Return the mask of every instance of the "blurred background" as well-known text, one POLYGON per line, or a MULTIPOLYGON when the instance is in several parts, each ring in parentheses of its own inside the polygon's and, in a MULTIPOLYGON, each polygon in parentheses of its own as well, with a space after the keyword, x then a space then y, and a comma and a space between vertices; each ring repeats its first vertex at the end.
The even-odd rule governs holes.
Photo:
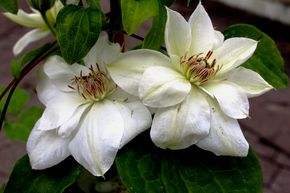
MULTIPOLYGON (((250 118, 240 121, 242 128, 247 139, 260 158, 260 162, 263 170, 264 182, 264 193, 290 193, 290 93, 290 89, 283 89, 279 90, 274 90, 264 95, 250 100, 250 118)), ((211 18, 216 30, 222 31, 227 27, 233 24, 240 23, 246 23, 254 25, 258 28, 272 37, 275 41, 285 60, 285 70, 288 76, 290 75, 290 0, 204 0, 202 2, 211 18)), ((11 22, 1 14, 0 19, 0 85, 7 85, 12 78, 10 67, 10 62, 13 57, 12 50, 13 45, 23 34, 29 30, 22 27, 11 22)), ((9 175, 11 169, 16 160, 25 154, 25 143, 6 139, 2 132, 0 134, 0 184, 6 181, 9 175)), ((39 104, 34 91, 35 77, 35 69, 29 76, 25 77, 20 86, 32 94, 29 104, 39 104)), ((171 8, 178 11, 187 18, 189 17, 199 1, 193 0, 192 4, 187 8, 187 0, 176 0, 171 8)), ((138 30, 138 35, 144 35, 150 27, 149 22, 144 24, 140 30, 138 30)), ((103 0, 104 10, 109 10, 108 1, 103 0)), ((22 7, 27 10, 27 6, 24 0, 21 3, 22 7)), ((134 40, 130 37, 127 44, 133 44, 134 40)))

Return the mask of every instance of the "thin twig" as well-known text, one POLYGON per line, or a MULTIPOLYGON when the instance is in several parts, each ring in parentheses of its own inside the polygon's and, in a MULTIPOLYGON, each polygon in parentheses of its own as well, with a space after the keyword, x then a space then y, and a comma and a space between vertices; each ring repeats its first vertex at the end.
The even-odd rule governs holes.
MULTIPOLYGON (((18 85, 25 76, 36 66, 47 57, 57 49, 56 44, 56 42, 54 42, 49 50, 36 59, 31 61, 27 66, 25 66, 21 72, 21 76, 20 74, 19 78, 13 78, 15 79, 11 81, 11 83, 6 87, 5 92, 6 90, 5 94, 8 90, 10 90, 8 95, 1 113, 0 122, 0 133, 4 122, 5 117, 9 104, 14 92, 18 85)), ((4 93, 3 96, 5 95, 4 93)), ((2 94, 1 95, 2 97, 2 94)))

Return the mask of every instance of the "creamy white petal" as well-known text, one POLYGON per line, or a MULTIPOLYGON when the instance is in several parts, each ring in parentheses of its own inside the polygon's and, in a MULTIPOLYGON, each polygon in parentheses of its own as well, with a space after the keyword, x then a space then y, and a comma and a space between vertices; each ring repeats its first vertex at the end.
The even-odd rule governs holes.
POLYGON ((189 93, 191 89, 191 85, 189 81, 185 79, 183 75, 172 69, 165 67, 158 66, 156 67, 150 67, 146 69, 144 73, 140 82, 139 91, 139 96, 144 104, 150 107, 167 107, 178 104, 178 103, 182 102, 189 93))
POLYGON ((215 49, 221 46, 222 46, 222 45, 224 41, 224 36, 221 32, 217 31, 213 32, 215 33, 215 40, 213 49, 215 49))
POLYGON ((186 39, 186 41, 191 41, 190 54, 197 54, 205 52, 212 50, 216 40, 215 31, 212 24, 211 19, 200 2, 199 4, 195 10, 190 17, 188 21, 191 29, 191 33, 192 39, 186 39))
POLYGON ((109 100, 123 102, 131 102, 139 100, 140 99, 136 96, 130 94, 126 92, 119 87, 117 87, 111 94, 107 96, 108 101, 109 100))
POLYGON ((49 130, 57 128, 63 124, 70 119, 77 109, 83 102, 80 97, 76 94, 78 93, 64 93, 64 92, 57 95, 52 99, 49 102, 46 107, 44 112, 43 112, 42 116, 39 121, 39 130, 49 130))
POLYGON ((231 38, 226 40, 225 40, 224 44, 219 48, 215 50, 214 51, 212 56, 211 59, 216 59, 217 65, 221 66, 221 70, 217 73, 222 74, 227 72, 241 65, 242 64, 252 56, 257 46, 258 42, 252 39, 246 38, 231 38))
POLYGON ((42 131, 38 129, 39 125, 38 127, 39 122, 38 122, 33 129, 30 134, 27 144, 27 150, 30 160, 31 165, 33 169, 45 169, 53 166, 56 165, 70 155, 70 153, 68 149, 68 145, 70 140, 69 138, 62 138, 57 135, 57 131, 55 129, 50 131, 42 131))
POLYGON ((50 80, 59 90, 67 92, 72 91, 74 91, 68 86, 72 84, 72 79, 76 76, 80 76, 81 71, 83 76, 84 75, 88 74, 89 70, 87 67, 78 64, 68 65, 64 60, 62 57, 56 55, 51 57, 45 62, 44 67, 44 71, 47 76, 50 80))
POLYGON ((138 91, 139 83, 144 72, 146 68, 153 66, 171 66, 170 58, 161 53, 153 50, 141 49, 143 50, 135 50, 126 52, 120 55, 117 60, 107 66, 110 74, 115 83, 127 92, 133 95, 138 96, 138 91))
POLYGON ((20 38, 15 44, 13 48, 13 53, 14 55, 18 55, 20 53, 31 43, 39 40, 49 35, 51 33, 48 31, 43 31, 39 29, 35 29, 30 31, 20 38))
POLYGON ((258 96, 268 91, 273 88, 270 84, 269 84, 257 73, 251 70, 247 69, 243 67, 240 67, 234 70, 228 75, 227 80, 236 84, 242 88, 242 91, 246 93, 248 97, 251 97, 258 96))
POLYGON ((117 107, 112 102, 105 100, 105 101, 94 104, 82 122, 79 128, 78 132, 69 145, 69 148, 73 157, 83 166, 95 176, 103 176, 113 163, 118 150, 119 149, 124 130, 124 122, 122 117, 117 107))
POLYGON ((225 114, 231 117, 236 119, 240 119, 248 117, 249 111, 249 104, 248 99, 245 93, 240 90, 239 87, 229 82, 224 81, 221 81, 217 82, 213 82, 208 84, 202 87, 206 90, 218 101, 220 107, 225 114))
POLYGON ((42 18, 40 13, 39 12, 35 13, 27 13, 20 9, 19 9, 17 13, 17 14, 18 15, 7 12, 3 13, 6 17, 15 22, 26 27, 39 28, 46 28, 46 25, 42 18))
POLYGON ((63 137, 64 138, 69 136, 73 134, 76 130, 82 119, 86 114, 90 107, 90 104, 83 104, 76 109, 71 117, 61 125, 60 126, 57 131, 59 136, 63 137))
POLYGON ((122 115, 124 122, 124 131, 121 142, 120 147, 121 148, 142 132, 147 129, 150 128, 152 120, 151 114, 147 108, 139 101, 130 102, 128 103, 115 101, 114 103, 119 110, 121 115, 122 115))
POLYGON ((84 59, 85 64, 89 67, 96 64, 103 65, 111 63, 118 57, 121 51, 121 46, 120 48, 119 44, 116 44, 109 42, 107 34, 103 33, 99 36, 99 37, 98 41, 96 43, 91 49, 84 59))
POLYGON ((38 81, 37 82, 36 89, 38 98, 41 102, 43 104, 46 106, 49 102, 49 101, 54 99, 55 95, 61 94, 60 93, 61 91, 57 89, 55 85, 53 84, 52 83, 47 76, 43 71, 43 66, 42 64, 38 71, 37 76, 38 81))
POLYGON ((208 135, 210 127, 210 107, 206 99, 206 95, 200 91, 194 88, 191 93, 186 99, 185 101, 180 104, 171 107, 158 109, 153 119, 153 121, 150 134, 153 141, 157 146, 162 148, 177 149, 183 149, 188 147, 196 143, 201 139, 208 135))
POLYGON ((248 155, 249 145, 244 136, 237 121, 237 120, 231 118, 227 116, 215 105, 211 104, 211 126, 209 135, 203 139, 200 140, 196 145, 201 148, 212 152, 217 155, 235 156, 239 156, 243 157, 248 155))
POLYGON ((165 29, 165 44, 168 52, 170 56, 175 55, 179 57, 183 56, 189 50, 191 41, 191 32, 190 27, 189 25, 181 14, 168 8, 167 9, 167 19, 165 29))

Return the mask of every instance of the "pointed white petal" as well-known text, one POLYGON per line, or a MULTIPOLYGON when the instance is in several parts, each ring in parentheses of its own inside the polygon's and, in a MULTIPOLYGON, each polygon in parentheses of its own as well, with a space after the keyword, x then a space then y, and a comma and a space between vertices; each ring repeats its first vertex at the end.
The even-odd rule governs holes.
POLYGON ((117 87, 110 95, 106 97, 109 100, 123 102, 131 102, 139 100, 140 99, 136 96, 130 94, 126 92, 119 87, 117 87))
POLYGON ((241 65, 242 64, 252 56, 257 46, 257 41, 251 39, 245 38, 232 38, 225 40, 224 44, 219 48, 215 50, 214 50, 213 54, 211 58, 216 59, 217 65, 218 65, 222 67, 218 74, 222 74, 227 72, 241 65))
POLYGON ((224 41, 224 36, 221 32, 217 31, 215 31, 215 40, 213 50, 221 46, 222 46, 222 45, 224 41))
POLYGON ((68 149, 69 139, 67 138, 62 138, 57 135, 57 131, 56 130, 46 131, 42 131, 38 129, 39 123, 38 121, 30 134, 27 144, 27 150, 30 160, 31 165, 33 169, 45 169, 53 166, 64 160, 65 158, 69 156, 70 153, 68 149))
POLYGON ((249 112, 249 103, 246 94, 239 90, 239 87, 235 85, 225 81, 221 82, 213 82, 203 86, 205 90, 212 94, 211 95, 215 97, 218 102, 220 107, 225 114, 233 118, 238 119, 246 118, 248 116, 249 112))
POLYGON ((133 95, 138 96, 138 91, 139 83, 144 72, 147 67, 154 66, 171 66, 170 59, 166 56, 156 51, 143 49, 141 50, 137 50, 129 51, 123 54, 115 61, 107 66, 110 74, 115 83, 127 92, 133 95))
POLYGON ((139 91, 139 96, 144 104, 150 107, 167 107, 178 104, 178 103, 182 102, 189 93, 191 89, 191 85, 189 81, 185 79, 183 75, 172 69, 165 67, 158 66, 156 67, 150 67, 146 69, 144 73, 140 82, 139 91))
POLYGON ((211 126, 209 135, 197 143, 197 146, 201 148, 212 152, 217 155, 235 156, 239 156, 243 157, 248 155, 249 145, 244 137, 237 120, 231 118, 227 116, 215 105, 211 105, 211 126))
POLYGON ((76 64, 70 65, 67 64, 62 57, 58 56, 52 56, 45 62, 44 67, 44 71, 47 76, 50 80, 56 87, 62 91, 68 92, 73 91, 72 89, 68 87, 68 86, 72 84, 72 80, 75 76, 79 76, 81 71, 83 76, 84 75, 88 74, 88 68, 84 66, 76 64))
POLYGON ((43 65, 41 65, 38 71, 37 75, 37 79, 38 79, 36 88, 38 99, 46 106, 49 102, 51 99, 52 101, 55 96, 60 94, 60 92, 56 87, 49 79, 45 73, 43 71, 43 65))
POLYGON ((119 44, 116 44, 109 42, 107 34, 104 33, 100 35, 98 40, 94 46, 91 49, 87 55, 84 59, 85 64, 89 67, 96 64, 103 65, 111 63, 118 57, 121 51, 121 46, 120 48, 119 44))
POLYGON ((142 132, 150 127, 152 121, 151 114, 147 108, 139 101, 130 102, 128 103, 115 101, 116 107, 118 107, 119 111, 123 118, 124 122, 124 131, 121 142, 120 147, 121 148, 129 142, 135 137, 142 132))
POLYGON ((201 3, 199 3, 199 4, 195 10, 190 17, 188 21, 191 29, 191 34, 192 38, 191 41, 190 54, 197 54, 206 52, 213 49, 213 47, 215 43, 216 38, 214 29, 210 18, 201 3))
POLYGON ((188 147, 196 143, 201 139, 208 135, 210 126, 210 108, 208 103, 206 99, 207 96, 197 89, 194 89, 184 102, 180 104, 171 107, 159 109, 156 113, 154 117, 152 125, 150 134, 153 141, 157 146, 162 148, 177 149, 183 149, 188 147))
POLYGON ((62 93, 58 95, 55 95, 55 97, 49 101, 43 114, 39 121, 39 129, 44 130, 49 130, 57 128, 66 122, 70 119, 77 109, 83 102, 79 96, 77 94, 73 93, 62 93))
POLYGON ((242 91, 246 93, 248 97, 251 97, 258 96, 268 91, 273 88, 270 84, 269 84, 257 73, 251 70, 247 69, 243 67, 239 67, 231 72, 228 77, 227 76, 228 81, 232 82, 238 85, 242 88, 242 91))
POLYGON ((167 9, 167 18, 165 30, 165 44, 168 52, 170 56, 175 55, 179 57, 183 56, 189 49, 191 41, 191 34, 190 27, 184 18, 179 13, 168 8, 167 9))
POLYGON ((80 119, 81 121, 82 117, 86 115, 86 110, 87 112, 90 107, 90 105, 88 104, 83 104, 76 109, 71 117, 59 127, 58 131, 57 131, 59 136, 64 137, 62 138, 70 136, 78 127, 79 123, 80 125, 80 119))
POLYGON ((35 13, 27 13, 20 9, 19 9, 17 13, 17 15, 9 13, 10 12, 3 13, 6 17, 15 22, 26 27, 37 28, 46 28, 46 25, 42 18, 40 13, 38 11, 35 13))
POLYGON ((102 101, 104 102, 95 103, 90 110, 81 123, 80 127, 78 132, 69 145, 69 148, 73 157, 83 166, 95 176, 103 176, 113 163, 118 150, 119 149, 124 130, 124 122, 122 117, 117 107, 112 102, 108 101, 102 101))
POLYGON ((31 43, 39 40, 49 35, 51 33, 48 31, 42 31, 39 29, 35 29, 30 31, 20 38, 15 44, 13 48, 13 53, 14 55, 18 55, 20 53, 31 43))

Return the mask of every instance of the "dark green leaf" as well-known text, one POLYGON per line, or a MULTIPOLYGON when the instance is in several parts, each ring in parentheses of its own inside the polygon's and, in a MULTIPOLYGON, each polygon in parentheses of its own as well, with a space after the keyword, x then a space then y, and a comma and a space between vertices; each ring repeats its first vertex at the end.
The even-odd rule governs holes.
POLYGON ((246 158, 232 157, 216 156, 210 152, 204 151, 196 147, 191 147, 187 149, 176 151, 162 150, 149 144, 151 142, 142 140, 141 136, 131 144, 119 152, 116 161, 118 172, 124 184, 131 192, 138 193, 198 193, 202 192, 209 193, 262 193, 262 172, 258 161, 253 151, 251 150, 246 158))
POLYGON ((143 22, 151 17, 155 16, 158 14, 159 2, 155 0, 121 0, 122 20, 123 25, 124 29, 128 35, 130 35, 134 33, 137 29, 143 22))
POLYGON ((100 1, 101 0, 87 0, 87 2, 91 8, 97 9, 101 10, 100 1))
POLYGON ((44 52, 48 50, 51 46, 50 44, 46 44, 38 48, 32 50, 27 53, 26 53, 19 58, 18 59, 14 59, 11 61, 12 69, 12 73, 14 77, 18 78, 22 69, 25 65, 41 56, 44 52))
POLYGON ((160 3, 159 4, 159 11, 157 15, 153 17, 153 21, 151 30, 149 32, 145 38, 144 40, 143 47, 144 48, 159 50, 162 45, 164 42, 164 34, 166 19, 166 11, 164 6, 160 3))
POLYGON ((9 12, 14 13, 12 14, 17 14, 18 10, 18 0, 0 0, 0 7, 3 8, 9 12))
POLYGON ((253 70, 260 74, 266 81, 276 88, 284 88, 288 86, 288 78, 284 71, 284 61, 279 51, 276 46, 274 41, 268 36, 255 27, 250 25, 244 24, 239 24, 228 27, 224 32, 225 38, 238 37, 245 37, 253 39, 259 41, 258 46, 254 54, 243 66, 253 70))
POLYGON ((7 184, 5 188, 4 193, 21 193, 19 192, 28 193, 62 193, 64 190, 75 182, 80 174, 82 168, 71 158, 69 158, 64 161, 56 166, 45 170, 32 170, 30 165, 28 156, 27 155, 17 161, 14 167, 11 175, 7 184))
POLYGON ((43 13, 44 13, 49 9, 55 4, 55 0, 28 0, 29 4, 35 9, 43 13))
POLYGON ((99 36, 102 27, 103 21, 103 13, 95 9, 89 8, 85 8, 78 6, 72 5, 68 5, 62 9, 59 13, 57 17, 56 26, 57 37, 62 55, 67 62, 71 64, 80 61, 88 53, 91 48, 96 42, 99 36))
POLYGON ((0 193, 4 193, 5 184, 3 184, 0 188, 0 193))
POLYGON ((29 135, 32 129, 36 122, 41 116, 43 111, 41 108, 37 107, 32 107, 29 109, 21 115, 19 119, 15 121, 6 121, 4 127, 3 131, 4 129, 5 134, 9 139, 16 140, 27 141, 29 135))
MULTIPOLYGON (((29 99, 29 94, 24 90, 20 88, 17 88, 14 93, 11 99, 7 112, 15 116, 16 116, 21 112, 28 101, 29 99)), ((0 112, 1 112, 4 106, 5 102, 7 98, 7 94, 5 97, 4 96, 0 102, 0 112)), ((1 92, 3 89, 3 87, 1 87, 0 90, 1 92)))
POLYGON ((175 0, 160 0, 161 4, 169 7, 169 6, 173 4, 174 1, 175 3, 175 0))

